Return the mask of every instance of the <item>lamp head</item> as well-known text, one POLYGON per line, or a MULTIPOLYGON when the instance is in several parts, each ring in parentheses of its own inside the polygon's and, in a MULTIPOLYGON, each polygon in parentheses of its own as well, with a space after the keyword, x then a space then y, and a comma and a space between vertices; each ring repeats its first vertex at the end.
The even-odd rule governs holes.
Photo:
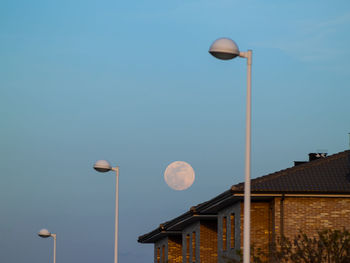
POLYGON ((209 53, 215 57, 222 60, 227 60, 232 59, 240 55, 239 49, 236 43, 232 40, 228 38, 220 38, 216 40, 215 40, 211 46, 210 45, 209 53))
POLYGON ((51 236, 51 233, 46 229, 41 229, 38 234, 39 236, 43 238, 47 238, 51 236))
POLYGON ((104 160, 98 160, 94 165, 94 169, 99 172, 108 172, 108 171, 112 170, 112 168, 108 161, 104 160))

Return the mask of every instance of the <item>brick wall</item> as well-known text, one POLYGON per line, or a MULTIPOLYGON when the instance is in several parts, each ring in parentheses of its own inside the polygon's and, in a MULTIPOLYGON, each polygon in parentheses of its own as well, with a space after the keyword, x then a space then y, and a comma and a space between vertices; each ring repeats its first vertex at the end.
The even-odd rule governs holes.
POLYGON ((300 197, 287 197, 281 203, 281 198, 275 198, 275 225, 276 237, 280 237, 282 231, 286 237, 293 238, 300 230, 311 236, 316 236, 318 231, 326 228, 335 229, 341 229, 345 227, 350 230, 350 198, 332 198, 300 197), (281 220, 281 215, 283 218, 283 223, 281 220))
POLYGON ((269 237, 270 232, 269 225, 269 203, 267 202, 260 202, 258 203, 252 203, 251 210, 251 244, 256 248, 260 248, 263 252, 268 253, 269 237))
POLYGON ((203 221, 200 225, 200 262, 203 263, 217 263, 217 256, 218 258, 217 251, 217 222, 215 221, 203 221))
MULTIPOLYGON (((344 227, 350 230, 350 198, 302 197, 287 197, 283 198, 275 198, 270 202, 251 202, 251 244, 265 252, 269 252, 269 245, 280 238, 282 233, 288 238, 292 238, 299 233, 299 229, 311 237, 317 237, 317 231, 328 228, 333 229, 341 229, 344 227)), ((240 232, 241 240, 241 249, 243 249, 243 234, 244 206, 242 202, 241 209, 240 232)))
POLYGON ((154 250, 154 263, 182 263, 182 240, 181 236, 168 236, 170 237, 165 237, 159 240, 155 243, 154 250))
MULTIPOLYGON (((252 202, 251 205, 251 243, 254 247, 254 249, 260 249, 267 254, 269 250, 269 243, 271 232, 271 227, 270 229, 271 221, 270 223, 271 218, 270 213, 270 202, 252 202)), ((242 202, 241 209, 241 222, 240 226, 241 234, 241 248, 243 252, 243 233, 244 221, 243 223, 244 217, 244 206, 242 202)))
POLYGON ((169 237, 168 240, 168 263, 182 263, 182 238, 180 237, 169 237))
MULTIPOLYGON (((282 198, 278 197, 268 201, 251 203, 251 244, 265 252, 268 253, 269 249, 269 245, 279 238, 283 232, 285 236, 292 238, 301 230, 310 236, 316 235, 318 230, 328 228, 335 229, 350 228, 350 198, 330 198, 308 197, 290 197, 282 198)), ((243 249, 243 233, 244 207, 243 202, 239 204, 225 209, 218 214, 218 221, 203 221, 197 222, 187 227, 183 230, 182 237, 170 237, 157 243, 158 247, 166 243, 166 252, 168 263, 175 263, 186 262, 186 236, 189 235, 189 262, 193 263, 192 234, 196 233, 195 249, 197 257, 196 263, 214 263, 221 262, 218 256, 218 246, 220 250, 219 255, 227 255, 222 252, 220 237, 223 234, 220 231, 220 218, 235 211, 240 212, 237 218, 237 234, 241 238, 235 247, 243 249)))

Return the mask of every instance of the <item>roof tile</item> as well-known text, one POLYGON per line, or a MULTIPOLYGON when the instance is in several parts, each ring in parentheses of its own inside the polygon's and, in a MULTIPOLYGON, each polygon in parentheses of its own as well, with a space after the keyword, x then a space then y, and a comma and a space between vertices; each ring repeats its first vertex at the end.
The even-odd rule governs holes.
MULTIPOLYGON (((251 192, 316 192, 325 193, 350 193, 350 150, 309 162, 283 170, 273 173, 251 180, 251 192)), ((241 184, 234 185, 232 189, 236 189, 236 191, 244 191, 244 183, 239 183, 241 184)))

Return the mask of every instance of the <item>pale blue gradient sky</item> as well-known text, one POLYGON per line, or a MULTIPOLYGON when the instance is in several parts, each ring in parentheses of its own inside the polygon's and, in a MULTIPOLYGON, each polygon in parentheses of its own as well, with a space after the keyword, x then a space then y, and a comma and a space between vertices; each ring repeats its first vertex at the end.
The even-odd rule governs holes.
POLYGON ((23 262, 33 263, 48 262, 52 260, 52 242, 38 238, 35 232, 45 227, 58 234, 57 262, 113 262, 114 202, 114 174, 99 175, 91 168, 96 159, 105 159, 120 166, 120 262, 152 262, 153 246, 137 244, 137 237, 157 227, 160 223, 183 213, 191 206, 209 199, 243 180, 246 68, 245 60, 219 61, 208 55, 208 49, 213 40, 224 36, 234 38, 242 51, 253 49, 253 93, 252 178, 292 166, 293 160, 305 160, 309 152, 325 149, 331 154, 348 149, 350 81, 350 1, 342 1, 258 1, 200 0, 178 1, 50 1, 29 1, 2 0, 0 5, 0 111, 2 120, 0 146, 1 167, 0 200, 0 262, 12 263, 23 262), (195 170, 196 180, 189 190, 181 192, 170 189, 163 180, 163 172, 169 163, 177 160, 189 162, 195 170))

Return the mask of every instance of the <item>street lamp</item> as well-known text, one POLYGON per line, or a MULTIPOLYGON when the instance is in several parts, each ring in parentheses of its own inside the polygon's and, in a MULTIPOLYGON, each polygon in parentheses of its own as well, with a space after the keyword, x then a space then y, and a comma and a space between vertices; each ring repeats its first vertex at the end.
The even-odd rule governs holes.
POLYGON ((250 177, 251 133, 251 76, 252 54, 251 49, 246 52, 240 52, 238 47, 236 43, 232 40, 228 38, 220 38, 215 40, 211 46, 210 45, 209 53, 215 57, 222 60, 227 60, 232 59, 238 56, 247 59, 247 87, 246 110, 246 135, 245 158, 245 173, 244 196, 244 234, 243 257, 243 263, 250 263, 250 214, 251 196, 250 177))
POLYGON ((119 166, 113 167, 112 168, 108 161, 102 160, 98 160, 94 165, 94 169, 99 172, 103 172, 115 171, 116 173, 116 188, 115 207, 115 240, 114 259, 114 263, 118 263, 118 208, 119 200, 118 196, 119 188, 119 166))
POLYGON ((54 241, 54 249, 53 262, 56 263, 56 234, 52 233, 51 233, 46 229, 41 229, 38 234, 40 237, 44 238, 53 237, 54 241))

